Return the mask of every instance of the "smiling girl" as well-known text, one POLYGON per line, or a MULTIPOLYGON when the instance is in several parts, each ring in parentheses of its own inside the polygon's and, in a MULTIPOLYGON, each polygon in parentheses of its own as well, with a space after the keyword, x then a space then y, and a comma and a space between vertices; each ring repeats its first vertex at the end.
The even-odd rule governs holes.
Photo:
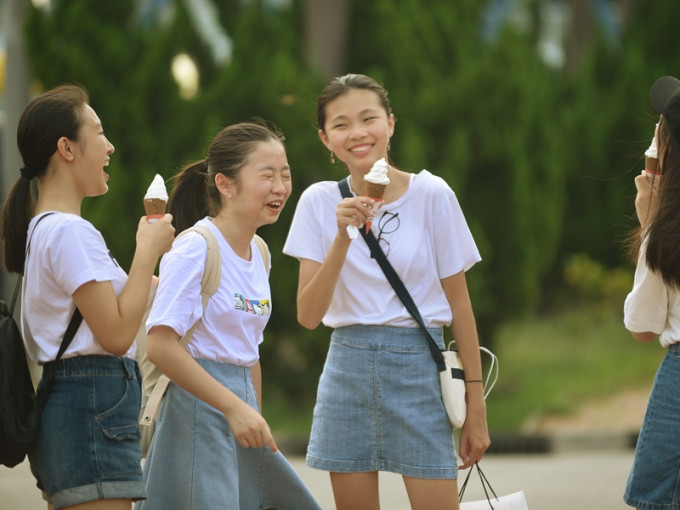
POLYGON ((168 214, 152 225, 142 216, 138 226, 135 252, 128 276, 117 264, 100 233, 79 213, 84 198, 106 194, 109 175, 104 171, 115 149, 104 134, 102 123, 90 105, 85 89, 67 84, 48 91, 32 101, 23 112, 18 124, 18 147, 25 165, 3 208, 1 221, 4 264, 10 272, 24 273, 22 303, 22 331, 29 356, 44 368, 37 395, 47 401, 42 411, 39 437, 29 456, 31 469, 50 508, 109 509, 130 509, 132 500, 146 496, 140 466, 141 452, 137 422, 141 397, 141 380, 135 357, 134 338, 144 312, 153 274, 159 257, 170 248, 175 233, 168 214), (57 361, 59 346, 75 309, 83 317, 69 346, 57 361), (33 200, 30 188, 34 178, 38 183, 37 205, 33 200))
POLYGON ((178 176, 168 204, 180 231, 196 224, 207 227, 218 241, 221 258, 221 276, 219 286, 203 310, 201 302, 201 281, 206 263, 207 244, 201 234, 193 232, 179 238, 161 263, 158 289, 148 321, 148 356, 172 381, 159 412, 159 418, 144 468, 149 499, 137 505, 138 510, 191 509, 195 510, 276 508, 280 510, 319 509, 316 503, 288 462, 278 450, 270 429, 261 413, 261 375, 258 350, 272 308, 267 268, 256 243, 255 234, 258 227, 276 222, 291 192, 291 173, 281 135, 258 123, 241 123, 224 128, 212 141, 207 158, 185 168, 178 176), (196 328, 186 350, 177 342, 196 323, 196 328))
MULTIPOLYGON (((297 302, 299 323, 312 330, 322 323, 334 329, 324 370, 320 379, 306 464, 314 468, 329 471, 338 510, 379 510, 378 471, 389 471, 402 474, 413 509, 457 509, 456 461, 451 428, 442 400, 438 372, 429 352, 427 338, 400 301, 362 239, 351 239, 346 227, 364 225, 371 212, 372 199, 367 197, 364 177, 379 159, 387 157, 395 122, 385 89, 368 76, 352 74, 334 79, 320 94, 317 103, 318 135, 329 151, 346 165, 353 197, 343 199, 336 181, 319 182, 306 189, 300 199, 283 252, 300 260, 297 302)), ((426 170, 412 175, 389 164, 384 202, 371 226, 377 239, 416 303, 428 327, 443 349, 443 328, 451 325, 466 372, 469 399, 467 417, 460 436, 460 454, 466 469, 480 459, 490 444, 482 388, 478 338, 464 273, 481 259, 455 196, 446 183, 426 170)))

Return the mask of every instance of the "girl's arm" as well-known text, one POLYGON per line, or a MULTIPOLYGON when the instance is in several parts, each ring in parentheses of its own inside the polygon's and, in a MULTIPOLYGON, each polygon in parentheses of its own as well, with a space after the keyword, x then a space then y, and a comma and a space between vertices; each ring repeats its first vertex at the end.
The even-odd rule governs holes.
POLYGON ((171 248, 174 237, 174 229, 171 224, 172 216, 166 215, 153 224, 148 223, 145 217, 140 220, 137 233, 137 244, 127 281, 120 295, 116 296, 112 283, 108 281, 103 282, 91 281, 80 286, 73 294, 75 303, 97 340, 105 350, 115 355, 123 355, 128 351, 135 337, 145 310, 154 271, 159 257, 171 248))
POLYGON ((333 243, 323 262, 319 263, 308 259, 300 259, 299 283, 297 295, 298 322, 305 328, 314 329, 319 325, 330 305, 336 284, 352 240, 347 233, 347 225, 353 225, 359 227, 364 224, 371 211, 372 199, 365 197, 345 198, 338 206, 336 213, 338 230, 333 243))
POLYGON ((651 332, 631 332, 632 336, 638 341, 642 343, 649 343, 655 340, 659 335, 655 333, 651 332))
POLYGON ((466 469, 481 459, 490 444, 486 415, 486 405, 483 393, 482 372, 478 338, 474 315, 466 283, 465 273, 462 271, 456 274, 440 280, 453 314, 452 329, 465 374, 466 386, 468 398, 466 419, 461 431, 459 444, 460 456, 464 463, 460 469, 466 469))
POLYGON ((261 365, 259 359, 256 364, 251 367, 251 375, 258 403, 258 408, 262 415, 262 378, 261 365))
POLYGON ((155 326, 148 332, 147 356, 155 365, 175 383, 196 397, 222 412, 226 418, 237 441, 244 447, 263 447, 267 444, 275 454, 278 450, 270 429, 263 416, 206 372, 179 343, 180 337, 172 328, 165 326, 155 326))

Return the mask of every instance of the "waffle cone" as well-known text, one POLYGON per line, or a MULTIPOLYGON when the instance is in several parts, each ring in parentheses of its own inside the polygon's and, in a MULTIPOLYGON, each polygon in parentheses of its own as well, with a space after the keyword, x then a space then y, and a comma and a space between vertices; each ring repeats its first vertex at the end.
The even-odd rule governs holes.
POLYGON ((166 201, 161 200, 156 198, 150 199, 144 199, 144 206, 147 217, 155 217, 164 216, 166 209, 166 201))
POLYGON ((645 168, 648 172, 653 173, 657 173, 658 158, 652 158, 654 157, 645 156, 645 168))
POLYGON ((381 184, 372 183, 367 181, 366 184, 366 188, 367 196, 373 198, 378 199, 382 199, 387 185, 381 184))

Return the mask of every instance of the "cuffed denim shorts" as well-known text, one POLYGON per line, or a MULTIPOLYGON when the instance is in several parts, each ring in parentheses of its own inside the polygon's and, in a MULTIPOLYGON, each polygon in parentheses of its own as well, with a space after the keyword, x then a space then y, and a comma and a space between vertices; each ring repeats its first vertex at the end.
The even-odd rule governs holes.
POLYGON ((631 506, 647 510, 680 510, 680 394, 678 383, 680 379, 680 345, 676 343, 670 346, 657 371, 637 444, 633 465, 624 494, 624 501, 631 506))
MULTIPOLYGON (((319 385, 306 464, 313 468, 334 472, 390 471, 411 477, 431 479, 457 479, 457 466, 451 427, 442 400, 439 373, 431 355, 425 333, 419 328, 356 325, 337 328, 332 334, 331 343, 319 385)), ((442 329, 432 328, 431 332, 441 349, 443 345, 442 329)))
POLYGON ((109 355, 94 355, 68 358, 46 364, 38 388, 38 395, 45 391, 45 381, 53 373, 55 378, 40 419, 41 427, 37 442, 29 455, 31 468, 45 499, 53 504, 56 509, 102 499, 140 499, 146 496, 140 464, 141 452, 139 441, 138 419, 141 400, 141 378, 136 360, 109 355))
MULTIPOLYGON (((235 440, 225 416, 215 408, 205 403, 171 382, 160 407, 154 435, 143 468, 149 499, 135 504, 135 510, 257 510, 266 509, 289 510, 320 510, 320 507, 290 464, 280 451, 276 455, 268 448, 244 448, 235 440)), ((250 368, 197 358, 198 363, 217 380, 253 408, 258 409, 250 368)))

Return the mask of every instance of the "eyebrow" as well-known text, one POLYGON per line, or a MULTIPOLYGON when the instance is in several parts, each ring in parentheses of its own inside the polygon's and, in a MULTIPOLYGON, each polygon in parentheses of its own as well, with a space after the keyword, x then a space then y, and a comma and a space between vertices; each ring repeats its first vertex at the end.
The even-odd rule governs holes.
MULTIPOLYGON (((375 113, 379 111, 378 109, 374 108, 367 108, 359 112, 359 116, 364 115, 370 113, 375 113)), ((330 120, 330 122, 333 122, 347 118, 348 118, 348 116, 344 114, 340 114, 330 120)))

